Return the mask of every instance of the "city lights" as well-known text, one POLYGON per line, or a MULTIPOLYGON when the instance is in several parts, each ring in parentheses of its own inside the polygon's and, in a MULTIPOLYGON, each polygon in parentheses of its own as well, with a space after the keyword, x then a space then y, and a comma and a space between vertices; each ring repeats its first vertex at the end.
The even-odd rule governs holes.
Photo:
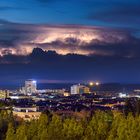
POLYGON ((95 84, 93 82, 89 82, 89 85, 92 86, 95 84))
POLYGON ((99 86, 100 83, 98 82, 89 82, 89 86, 99 86))
POLYGON ((98 86, 99 86, 99 82, 96 82, 95 85, 98 86))
POLYGON ((36 81, 34 80, 31 82, 36 83, 36 81))

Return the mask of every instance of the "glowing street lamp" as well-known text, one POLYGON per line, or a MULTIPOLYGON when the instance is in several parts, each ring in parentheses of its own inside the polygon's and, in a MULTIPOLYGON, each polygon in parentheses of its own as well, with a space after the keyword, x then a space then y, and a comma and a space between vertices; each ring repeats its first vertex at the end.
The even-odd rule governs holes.
POLYGON ((89 82, 89 85, 92 86, 95 84, 93 82, 89 82))
POLYGON ((95 84, 96 86, 100 86, 98 85, 101 83, 97 82, 95 84))

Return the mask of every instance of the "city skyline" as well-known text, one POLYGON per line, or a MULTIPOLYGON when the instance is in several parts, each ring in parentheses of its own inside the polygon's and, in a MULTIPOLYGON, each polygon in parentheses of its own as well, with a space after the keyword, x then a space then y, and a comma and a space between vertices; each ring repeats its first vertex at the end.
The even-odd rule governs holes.
POLYGON ((107 1, 99 0, 78 0, 74 1, 54 0, 26 0, 22 1, 14 0, 1 0, 0 3, 0 75, 0 85, 16 84, 27 79, 36 79, 45 83, 61 83, 95 81, 100 81, 103 83, 113 82, 122 83, 140 83, 140 73, 139 75, 140 67, 140 28, 139 26, 140 22, 139 18, 140 14, 139 8, 140 4, 139 0, 126 0, 128 1, 114 0, 107 1))
POLYGON ((0 140, 94 140, 140 140, 139 130, 140 132, 140 0, 0 0, 0 140))

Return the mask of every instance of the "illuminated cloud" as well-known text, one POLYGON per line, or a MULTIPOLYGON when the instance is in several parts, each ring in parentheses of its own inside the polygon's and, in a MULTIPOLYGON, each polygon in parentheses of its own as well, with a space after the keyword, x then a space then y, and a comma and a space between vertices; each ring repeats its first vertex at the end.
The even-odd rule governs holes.
POLYGON ((0 54, 1 56, 9 54, 23 55, 27 55, 32 52, 33 48, 38 47, 42 48, 42 49, 47 51, 50 50, 54 50, 58 53, 63 55, 66 54, 71 53, 87 55, 108 55, 106 56, 114 55, 135 56, 135 54, 139 51, 138 47, 140 43, 140 40, 131 35, 133 31, 126 30, 107 28, 97 27, 91 26, 69 25, 43 25, 23 24, 13 23, 1 20, 0 23, 0 54), (135 50, 134 48, 135 45, 135 50))

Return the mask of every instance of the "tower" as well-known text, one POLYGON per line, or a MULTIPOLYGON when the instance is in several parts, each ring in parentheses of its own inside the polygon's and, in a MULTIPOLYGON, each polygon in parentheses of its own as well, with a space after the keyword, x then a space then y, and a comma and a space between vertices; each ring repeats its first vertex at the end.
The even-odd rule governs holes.
POLYGON ((37 82, 34 80, 26 80, 25 83, 25 90, 26 94, 31 94, 36 92, 37 88, 37 82))

